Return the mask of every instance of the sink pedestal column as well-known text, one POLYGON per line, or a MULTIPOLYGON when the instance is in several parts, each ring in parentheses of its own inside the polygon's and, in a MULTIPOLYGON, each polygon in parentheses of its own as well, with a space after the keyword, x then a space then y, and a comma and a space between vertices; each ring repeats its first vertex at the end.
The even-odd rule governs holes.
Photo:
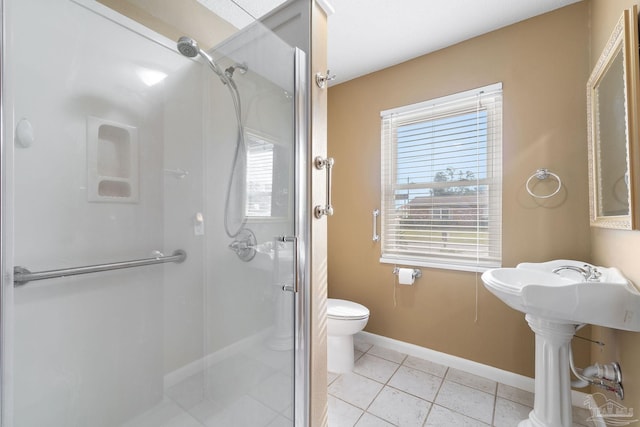
POLYGON ((572 407, 569 360, 571 340, 575 332, 575 325, 548 320, 528 314, 525 317, 535 334, 535 386, 534 409, 530 413, 528 419, 520 422, 518 427, 572 427, 572 407))

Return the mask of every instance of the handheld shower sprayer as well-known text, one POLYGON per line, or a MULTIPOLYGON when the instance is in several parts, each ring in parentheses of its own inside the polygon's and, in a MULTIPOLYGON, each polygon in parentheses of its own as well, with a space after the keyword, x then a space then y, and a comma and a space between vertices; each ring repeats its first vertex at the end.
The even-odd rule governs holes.
POLYGON ((199 54, 200 50, 196 41, 191 38, 186 36, 183 36, 178 39, 177 44, 178 49, 181 54, 187 57, 194 57, 199 54))
POLYGON ((230 79, 226 73, 222 72, 216 63, 210 55, 199 47, 197 42, 193 39, 186 36, 181 36, 177 42, 177 49, 185 57, 193 58, 199 55, 207 62, 210 67, 220 78, 224 84, 228 84, 230 79))
POLYGON ((227 235, 235 241, 230 246, 243 261, 250 261, 255 254, 255 244, 249 237, 253 235, 252 231, 245 227, 247 220, 246 214, 242 214, 238 226, 233 228, 230 224, 230 203, 234 178, 242 167, 241 160, 246 158, 246 149, 244 135, 244 125, 242 119, 241 97, 232 75, 237 71, 244 75, 247 71, 247 66, 243 64, 234 64, 223 71, 208 53, 201 49, 195 40, 186 36, 181 36, 177 42, 177 50, 186 57, 193 58, 199 55, 207 62, 209 66, 229 90, 234 106, 237 124, 236 143, 235 152, 226 192, 224 214, 224 228, 227 235))

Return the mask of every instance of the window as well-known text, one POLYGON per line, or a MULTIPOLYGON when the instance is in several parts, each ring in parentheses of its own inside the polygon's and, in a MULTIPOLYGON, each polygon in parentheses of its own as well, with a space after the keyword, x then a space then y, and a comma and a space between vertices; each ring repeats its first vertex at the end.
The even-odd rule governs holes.
POLYGON ((273 163, 274 161, 274 143, 247 132, 247 141, 246 145, 247 149, 246 187, 246 204, 245 215, 248 217, 271 217, 272 197, 273 163))
POLYGON ((246 166, 244 180, 245 191, 244 196, 244 208, 245 216, 250 220, 280 219, 288 217, 290 204, 289 189, 291 179, 290 172, 292 161, 292 149, 273 137, 260 134, 253 130, 246 130, 245 134, 246 148, 246 166))
POLYGON ((445 97, 381 112, 382 122, 382 251, 381 262, 473 271, 480 271, 501 265, 501 184, 502 84, 493 85, 445 97))

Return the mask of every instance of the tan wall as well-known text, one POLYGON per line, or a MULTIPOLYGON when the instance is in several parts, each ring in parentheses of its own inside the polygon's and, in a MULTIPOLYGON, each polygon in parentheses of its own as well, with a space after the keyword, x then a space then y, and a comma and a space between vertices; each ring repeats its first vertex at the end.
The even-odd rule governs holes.
MULTIPOLYGON (((329 155, 335 158, 333 199, 335 214, 329 221, 329 296, 357 301, 369 307, 371 314, 367 331, 529 376, 534 374, 534 338, 522 314, 509 308, 485 289, 478 274, 423 268, 423 276, 413 287, 394 286, 393 265, 379 263, 380 247, 372 242, 372 210, 380 207, 380 111, 498 82, 503 82, 504 100, 503 139, 503 266, 512 266, 522 261, 540 261, 558 258, 590 259, 588 203, 585 96, 585 86, 588 75, 588 3, 581 2, 381 71, 332 87, 329 91, 328 123, 329 155), (547 200, 535 200, 526 193, 525 183, 535 170, 542 167, 548 168, 562 178, 564 186, 559 195, 547 200), (476 322, 476 290, 478 294, 477 318, 476 322)), ((586 354, 577 361, 588 359, 588 347, 577 342, 573 351, 586 354)))
MULTIPOLYGON (((594 347, 592 351, 592 358, 594 362, 600 362, 604 363, 616 360, 621 363, 623 374, 623 383, 625 390, 625 399, 623 403, 628 408, 640 409, 640 365, 638 361, 640 357, 640 335, 636 333, 625 332, 593 327, 593 339, 603 340, 608 344, 602 349, 594 347)), ((595 264, 614 266, 618 268, 637 285, 640 285, 640 264, 638 256, 640 252, 640 231, 621 231, 592 228, 591 233, 592 259, 595 264)), ((590 68, 594 66, 623 10, 635 4, 640 6, 640 0, 591 0, 592 34, 590 68)))
POLYGON ((237 29, 202 5, 195 0, 182 0, 178 2, 171 0, 157 0, 152 3, 138 0, 97 0, 101 3, 169 38, 177 41, 179 37, 186 35, 195 39, 204 50, 208 49, 235 33, 237 29))

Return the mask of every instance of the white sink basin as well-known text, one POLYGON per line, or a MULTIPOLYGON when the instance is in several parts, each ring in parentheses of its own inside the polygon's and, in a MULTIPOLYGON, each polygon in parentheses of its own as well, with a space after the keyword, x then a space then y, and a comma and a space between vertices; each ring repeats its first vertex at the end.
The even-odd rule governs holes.
POLYGON ((591 324, 636 332, 640 331, 640 292, 615 268, 596 267, 582 262, 570 260, 555 260, 543 263, 521 263, 515 268, 500 268, 487 271, 481 276, 486 288, 509 306, 524 313, 555 321, 578 324, 591 324), (587 266, 597 269, 600 275, 597 279, 588 280, 578 271, 566 269, 553 273, 554 269, 567 266, 578 269, 587 266))
POLYGON ((534 408, 527 419, 520 422, 518 427, 530 427, 549 426, 572 427, 572 414, 570 368, 571 341, 578 325, 586 323, 630 331, 640 331, 640 292, 615 268, 596 267, 582 262, 567 260, 556 260, 543 263, 523 263, 514 268, 500 268, 487 271, 481 275, 487 289, 511 307, 526 314, 525 318, 535 334, 536 367, 534 408))

